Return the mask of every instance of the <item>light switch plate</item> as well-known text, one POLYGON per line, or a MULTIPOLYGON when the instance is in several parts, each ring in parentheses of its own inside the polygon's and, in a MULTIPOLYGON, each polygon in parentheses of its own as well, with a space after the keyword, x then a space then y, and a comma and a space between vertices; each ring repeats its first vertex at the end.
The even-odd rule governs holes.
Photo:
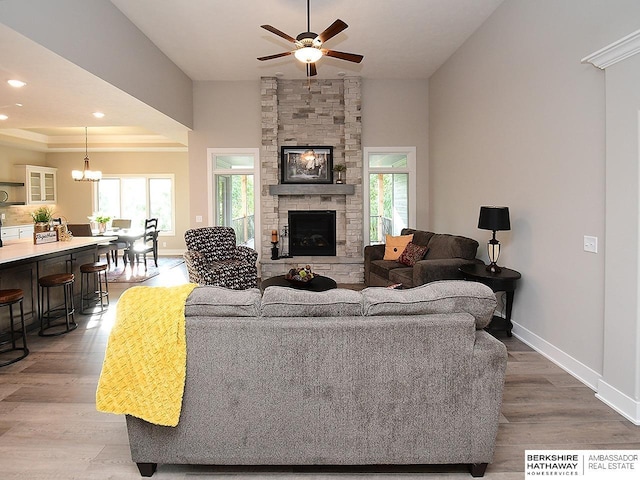
POLYGON ((593 253, 597 253, 598 249, 598 238, 593 236, 586 236, 585 234, 584 239, 584 251, 587 252, 593 253))

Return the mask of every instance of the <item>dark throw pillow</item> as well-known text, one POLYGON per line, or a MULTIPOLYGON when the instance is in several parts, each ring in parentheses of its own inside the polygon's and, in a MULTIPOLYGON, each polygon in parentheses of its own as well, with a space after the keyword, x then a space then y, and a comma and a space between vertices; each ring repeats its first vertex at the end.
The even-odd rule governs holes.
POLYGON ((398 260, 401 263, 410 266, 414 266, 416 262, 424 258, 425 255, 428 250, 428 246, 421 246, 411 242, 407 244, 405 249, 400 256, 398 260))

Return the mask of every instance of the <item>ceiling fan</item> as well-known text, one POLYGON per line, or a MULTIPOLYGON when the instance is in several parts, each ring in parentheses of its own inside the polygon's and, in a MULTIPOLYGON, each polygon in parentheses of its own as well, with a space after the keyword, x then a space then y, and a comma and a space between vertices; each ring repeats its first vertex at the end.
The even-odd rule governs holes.
POLYGON ((360 63, 364 57, 358 54, 348 53, 322 48, 324 43, 347 28, 348 26, 345 22, 339 19, 334 22, 319 35, 310 31, 310 23, 309 0, 307 0, 307 31, 301 33, 295 38, 294 38, 270 25, 261 25, 265 30, 269 31, 294 44, 296 48, 294 50, 257 58, 261 61, 275 59, 293 54, 298 60, 306 64, 308 78, 317 75, 316 62, 324 56, 332 57, 356 63, 360 63))

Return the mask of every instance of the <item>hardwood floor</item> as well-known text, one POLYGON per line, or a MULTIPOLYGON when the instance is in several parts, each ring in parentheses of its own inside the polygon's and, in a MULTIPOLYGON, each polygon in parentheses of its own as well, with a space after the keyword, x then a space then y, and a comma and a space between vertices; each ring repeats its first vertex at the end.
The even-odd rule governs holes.
MULTIPOLYGON (((0 369, 0 479, 10 479, 107 479, 120 480, 141 478, 130 457, 124 417, 100 413, 95 410, 95 391, 109 332, 114 320, 118 296, 132 284, 110 284, 111 306, 104 314, 77 315, 78 329, 61 337, 43 338, 32 332, 29 336, 30 355, 20 362, 0 369)), ((501 421, 493 465, 489 465, 485 478, 507 480, 523 478, 525 449, 640 449, 640 429, 595 398, 594 392, 516 339, 499 336, 509 348, 509 358, 501 421)), ((241 480, 261 478, 294 480, 301 478, 308 480, 365 478, 384 479, 414 479, 431 478, 472 479, 462 466, 440 466, 383 470, 375 468, 357 470, 328 468, 263 470, 257 469, 218 468, 202 466, 160 465, 154 479, 208 478, 241 480)), ((182 264, 139 285, 174 285, 188 281, 182 264)))

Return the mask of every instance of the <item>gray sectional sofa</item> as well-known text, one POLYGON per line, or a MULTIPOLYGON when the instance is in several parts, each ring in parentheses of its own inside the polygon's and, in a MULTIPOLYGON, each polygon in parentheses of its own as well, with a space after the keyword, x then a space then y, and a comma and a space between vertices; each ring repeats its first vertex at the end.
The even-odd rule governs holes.
POLYGON ((158 426, 128 415, 127 424, 132 458, 143 476, 152 476, 158 464, 269 465, 469 464, 472 476, 481 476, 492 459, 499 420, 507 356, 505 346, 482 329, 491 319, 496 303, 493 291, 479 283, 444 280, 404 291, 370 287, 360 292, 340 289, 323 292, 312 292, 282 287, 268 287, 261 296, 260 290, 235 291, 211 286, 197 287, 186 301, 187 373, 181 415, 177 427, 158 426))
POLYGON ((406 228, 401 230, 401 235, 414 234, 412 242, 418 245, 429 247, 423 259, 418 261, 413 267, 391 260, 384 260, 385 244, 369 245, 364 248, 364 263, 365 285, 370 286, 385 286, 401 283, 406 289, 439 280, 463 279, 458 269, 461 265, 472 263, 482 263, 482 261, 475 258, 479 244, 476 240, 461 236, 446 234, 439 234, 427 231, 406 228))

